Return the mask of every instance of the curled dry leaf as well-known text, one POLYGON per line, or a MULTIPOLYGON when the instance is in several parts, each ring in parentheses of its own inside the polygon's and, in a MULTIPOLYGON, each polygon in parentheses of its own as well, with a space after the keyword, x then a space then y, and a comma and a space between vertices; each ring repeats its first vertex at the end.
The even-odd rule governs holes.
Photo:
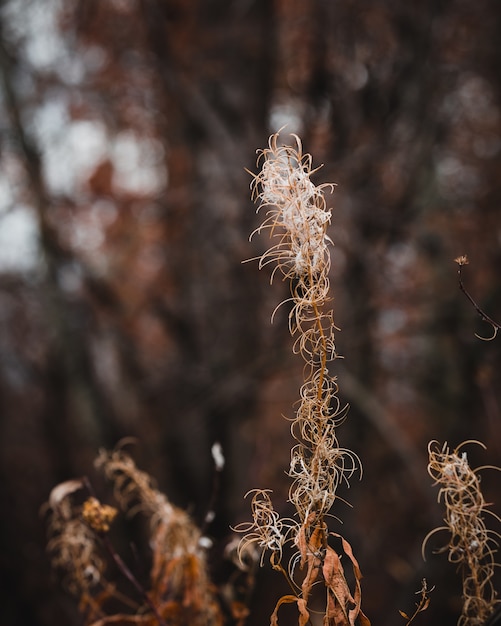
POLYGON ((49 497, 48 503, 50 508, 53 509, 57 508, 64 499, 69 495, 85 487, 82 479, 73 479, 75 480, 70 480, 60 483, 55 487, 51 491, 49 497))
POLYGON ((297 605, 300 616, 299 617, 299 626, 306 626, 310 618, 309 613, 307 609, 305 600, 294 595, 286 595, 281 597, 278 601, 272 614, 270 620, 270 626, 278 626, 278 611, 280 607, 284 604, 291 603, 296 603, 297 605))
POLYGON ((329 597, 328 612, 328 617, 334 619, 334 624, 342 624, 341 617, 351 626, 355 626, 358 619, 361 626, 370 626, 370 622, 361 609, 361 584, 362 574, 349 542, 337 533, 330 533, 330 535, 341 540, 344 553, 350 559, 355 579, 355 589, 352 595, 346 580, 340 557, 332 547, 328 546, 324 560, 323 573, 329 597))

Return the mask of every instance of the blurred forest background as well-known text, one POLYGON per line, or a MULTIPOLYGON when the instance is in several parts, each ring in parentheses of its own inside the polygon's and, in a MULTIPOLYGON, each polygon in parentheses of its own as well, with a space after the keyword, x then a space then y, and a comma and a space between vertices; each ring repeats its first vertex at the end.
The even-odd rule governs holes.
MULTIPOLYGON (((223 575, 222 548, 232 537, 230 526, 250 518, 246 490, 271 487, 288 515, 289 422, 302 377, 300 360, 292 355, 285 306, 270 325, 273 307, 287 296, 287 286, 243 260, 261 253, 268 241, 247 237, 258 224, 244 168, 255 169, 255 153, 280 126, 299 134, 318 166, 317 182, 334 182, 332 278, 340 360, 336 364, 341 400, 351 405, 349 418, 339 431, 340 442, 361 456, 365 477, 343 494, 353 506, 336 509, 363 571, 363 609, 375 625, 396 626, 404 622, 397 609, 412 612, 423 575, 436 589, 419 623, 453 625, 460 611, 460 583, 445 556, 431 553, 441 539, 432 540, 426 564, 421 560, 421 540, 443 517, 426 470, 428 440, 448 441, 452 448, 467 437, 485 441, 488 451, 472 451, 473 464, 501 463, 501 339, 482 343, 473 333, 492 334, 458 289, 455 257, 466 252, 465 284, 494 319, 501 318, 501 4, 496 0, 420 0, 416 2, 357 0, 3 0, 0 11, 0 363, 0 623, 13 626, 80 625, 76 605, 49 570, 41 505, 58 482, 93 473, 92 461, 100 447, 112 448, 122 437, 136 437, 134 455, 140 467, 152 474, 169 497, 201 523, 211 500, 213 476, 212 443, 221 442, 226 458, 215 519, 207 531, 216 543, 210 560, 216 580, 223 575)), ((258 572, 248 625, 265 624, 282 590, 281 576, 265 567, 258 572)), ((485 473, 486 498, 500 513, 499 476, 485 473)))

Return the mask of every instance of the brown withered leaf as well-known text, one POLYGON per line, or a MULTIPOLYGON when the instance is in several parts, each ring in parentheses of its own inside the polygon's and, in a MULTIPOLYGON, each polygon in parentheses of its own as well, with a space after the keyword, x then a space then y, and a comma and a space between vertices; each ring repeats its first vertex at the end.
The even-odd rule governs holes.
POLYGON ((301 526, 298 533, 296 541, 301 557, 301 568, 308 558, 308 556, 311 552, 315 552, 322 547, 322 539, 325 534, 325 525, 315 526, 313 525, 318 521, 316 513, 311 513, 307 519, 301 526), (315 528, 309 537, 308 533, 313 526, 315 528))
POLYGON ((308 538, 307 532, 311 526, 310 524, 317 520, 313 513, 308 520, 309 524, 304 524, 301 528, 299 533, 297 542, 301 557, 300 565, 302 569, 307 562, 307 572, 302 583, 302 596, 306 601, 313 585, 318 578, 321 568, 321 560, 320 556, 323 550, 326 533, 326 529, 324 524, 314 527, 313 531, 308 538))
POLYGON ((336 599, 337 603, 332 601, 328 602, 326 619, 333 618, 335 624, 355 626, 358 619, 361 626, 370 626, 370 622, 361 609, 361 586, 360 582, 362 577, 361 570, 350 545, 342 536, 336 533, 329 534, 341 540, 344 553, 350 559, 355 579, 355 589, 352 595, 346 580, 340 557, 329 545, 324 559, 323 572, 326 586, 336 599))
POLYGON ((326 616, 327 623, 332 623, 333 619, 335 624, 348 624, 348 606, 356 603, 351 593, 345 578, 343 569, 339 555, 329 546, 326 552, 322 569, 325 581, 328 591, 328 600, 326 616))
POLYGON ((314 555, 317 553, 315 552, 308 555, 307 560, 307 571, 301 585, 302 591, 302 598, 307 602, 310 593, 313 586, 317 580, 321 571, 322 563, 319 557, 314 555))
POLYGON ((281 597, 278 601, 272 614, 270 620, 270 626, 278 626, 278 610, 282 604, 292 603, 296 603, 298 608, 299 614, 299 620, 298 622, 299 626, 306 626, 308 623, 310 618, 309 613, 306 606, 306 601, 303 599, 293 595, 286 595, 281 597))

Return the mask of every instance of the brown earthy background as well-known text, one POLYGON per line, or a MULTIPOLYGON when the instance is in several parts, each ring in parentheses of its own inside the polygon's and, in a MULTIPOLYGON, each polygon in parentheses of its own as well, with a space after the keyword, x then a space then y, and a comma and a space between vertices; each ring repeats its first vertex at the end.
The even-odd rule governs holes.
MULTIPOLYGON (((501 4, 496 0, 434 0, 411 2, 359 0, 11 0, 1 2, 0 203, 0 623, 11 626, 79 625, 76 605, 49 570, 41 505, 57 482, 94 473, 92 463, 100 447, 113 447, 122 437, 136 437, 135 458, 167 494, 201 524, 213 493, 212 442, 221 441, 227 461, 217 501, 217 517, 207 531, 216 543, 210 560, 216 581, 224 581, 223 547, 232 536, 230 527, 250 517, 244 494, 253 487, 273 488, 286 516, 290 441, 288 422, 302 377, 301 364, 292 354, 285 306, 270 325, 273 307, 287 296, 287 286, 243 260, 261 253, 267 241, 247 237, 258 224, 244 168, 255 169, 255 153, 280 126, 297 133, 319 166, 316 182, 336 182, 330 235, 335 244, 331 275, 341 360, 336 363, 341 399, 351 405, 349 418, 339 431, 340 443, 358 453, 364 465, 363 480, 342 493, 354 508, 340 504, 336 511, 363 571, 363 606, 374 625, 397 626, 404 621, 397 610, 412 611, 423 576, 436 587, 429 610, 415 623, 453 625, 460 611, 460 582, 444 556, 431 554, 441 538, 432 541, 425 564, 420 555, 422 539, 443 517, 425 467, 427 441, 483 440, 488 451, 472 450, 472 464, 501 463, 501 337, 486 343, 474 337, 491 333, 458 289, 455 257, 466 252, 465 282, 481 306, 498 322, 501 317, 501 45, 501 4)), ((283 589, 280 576, 266 567, 258 573, 248 626, 265 623, 283 589)), ((499 473, 484 473, 486 497, 500 513, 499 473)))

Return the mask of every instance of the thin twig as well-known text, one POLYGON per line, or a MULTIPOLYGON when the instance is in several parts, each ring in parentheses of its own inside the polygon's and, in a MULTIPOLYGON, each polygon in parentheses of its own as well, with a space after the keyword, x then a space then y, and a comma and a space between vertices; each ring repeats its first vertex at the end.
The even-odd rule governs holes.
MULTIPOLYGON (((134 575, 132 572, 116 551, 108 535, 105 533, 96 532, 104 548, 119 570, 135 588, 151 610, 157 621, 159 626, 167 626, 167 624, 159 613, 157 608, 144 588, 134 575)), ((83 481, 91 496, 95 497, 94 489, 88 478, 84 476, 83 481)))
POLYGON ((139 582, 123 560, 115 550, 110 540, 108 535, 103 533, 99 535, 103 546, 123 575, 128 579, 148 605, 158 622, 159 626, 168 626, 159 613, 157 608, 149 596, 144 588, 139 582))
POLYGON ((501 327, 501 325, 486 314, 473 298, 464 285, 462 274, 462 268, 469 263, 467 256, 463 255, 455 259, 455 261, 459 266, 458 272, 459 288, 467 298, 475 309, 482 320, 492 326, 494 333, 490 338, 485 338, 475 335, 479 338, 488 341, 493 339, 497 336, 497 332, 501 327))

